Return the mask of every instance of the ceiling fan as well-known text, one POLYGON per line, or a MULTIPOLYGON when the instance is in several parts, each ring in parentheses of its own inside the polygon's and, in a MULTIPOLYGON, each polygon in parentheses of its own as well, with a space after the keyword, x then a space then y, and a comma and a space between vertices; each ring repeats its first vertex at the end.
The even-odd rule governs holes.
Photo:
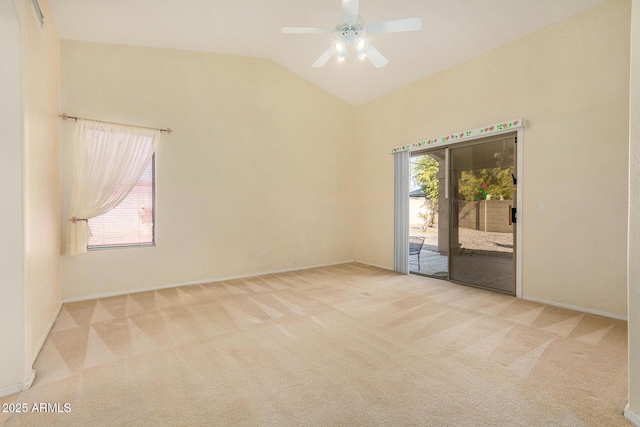
POLYGON ((358 14, 359 0, 342 0, 343 14, 334 28, 302 27, 283 27, 281 32, 285 34, 313 34, 317 33, 340 34, 339 39, 317 59, 312 66, 316 68, 322 68, 335 54, 340 61, 345 59, 347 46, 353 44, 357 55, 361 59, 365 57, 369 59, 375 67, 380 68, 386 65, 388 61, 383 55, 364 38, 364 34, 371 34, 395 32, 413 31, 421 29, 422 20, 418 17, 387 21, 364 26, 364 21, 358 14))

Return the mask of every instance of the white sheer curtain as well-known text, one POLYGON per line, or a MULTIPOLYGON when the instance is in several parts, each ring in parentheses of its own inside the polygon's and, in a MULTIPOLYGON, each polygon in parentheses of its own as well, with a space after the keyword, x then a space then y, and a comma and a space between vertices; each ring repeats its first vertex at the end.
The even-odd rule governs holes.
POLYGON ((87 220, 105 213, 119 205, 137 183, 155 151, 161 132, 157 130, 78 119, 77 134, 77 160, 75 180, 70 213, 71 218, 68 227, 67 254, 76 255, 87 251, 87 240, 91 233, 87 220))
POLYGON ((401 151, 394 154, 394 232, 394 270, 400 273, 409 274, 409 187, 410 159, 408 151, 401 151))

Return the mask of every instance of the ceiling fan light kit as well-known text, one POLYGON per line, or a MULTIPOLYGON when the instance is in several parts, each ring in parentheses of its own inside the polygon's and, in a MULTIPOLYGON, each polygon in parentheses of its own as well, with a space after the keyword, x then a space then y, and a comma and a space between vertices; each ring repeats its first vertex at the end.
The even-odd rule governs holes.
POLYGON ((284 34, 340 34, 340 38, 316 60, 312 66, 316 68, 321 68, 335 55, 340 62, 345 60, 348 45, 353 45, 359 59, 367 58, 377 68, 381 68, 389 62, 383 55, 364 38, 362 34, 373 34, 394 32, 415 31, 421 29, 422 24, 421 19, 417 17, 383 22, 365 26, 364 21, 358 14, 359 0, 342 0, 343 14, 334 29, 313 27, 283 27, 281 31, 284 34))

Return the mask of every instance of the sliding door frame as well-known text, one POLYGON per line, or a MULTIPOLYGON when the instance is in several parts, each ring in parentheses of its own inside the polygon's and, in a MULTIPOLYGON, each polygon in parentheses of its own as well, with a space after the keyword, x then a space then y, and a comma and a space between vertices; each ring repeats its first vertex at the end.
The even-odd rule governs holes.
MULTIPOLYGON (((516 194, 516 203, 517 207, 516 220, 515 251, 515 263, 516 297, 521 298, 523 294, 522 272, 523 268, 523 242, 522 235, 524 215, 523 202, 523 195, 525 186, 524 151, 524 128, 520 125, 519 127, 506 129, 502 131, 491 132, 491 135, 482 135, 472 136, 463 140, 448 140, 433 144, 428 147, 423 147, 407 150, 410 154, 406 157, 407 169, 409 166, 409 160, 411 156, 426 152, 436 148, 449 148, 461 144, 485 138, 488 136, 494 136, 516 132, 517 143, 516 152, 517 189, 516 194)), ((395 239, 402 241, 409 238, 409 229, 408 224, 400 228, 396 225, 396 233, 400 233, 404 229, 404 236, 400 239, 395 239)), ((446 181, 447 193, 451 184, 447 181, 451 178, 447 175, 446 181)), ((408 260, 408 243, 404 249, 407 255, 408 260)), ((402 252, 402 248, 396 246, 396 251, 402 252)), ((409 196, 408 192, 405 196, 408 201, 409 196)), ((400 255, 400 259, 406 259, 401 255, 400 255)), ((396 216, 400 213, 396 211, 396 216)))

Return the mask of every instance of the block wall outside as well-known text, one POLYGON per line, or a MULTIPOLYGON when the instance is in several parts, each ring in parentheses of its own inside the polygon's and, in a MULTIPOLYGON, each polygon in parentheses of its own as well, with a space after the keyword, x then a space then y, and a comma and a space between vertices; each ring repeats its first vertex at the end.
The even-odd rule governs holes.
POLYGON ((513 231, 513 225, 509 224, 510 212, 510 207, 513 207, 515 201, 509 200, 482 200, 480 201, 474 201, 460 202, 459 207, 460 211, 459 220, 459 227, 476 230, 491 232, 499 232, 508 233, 513 231))

